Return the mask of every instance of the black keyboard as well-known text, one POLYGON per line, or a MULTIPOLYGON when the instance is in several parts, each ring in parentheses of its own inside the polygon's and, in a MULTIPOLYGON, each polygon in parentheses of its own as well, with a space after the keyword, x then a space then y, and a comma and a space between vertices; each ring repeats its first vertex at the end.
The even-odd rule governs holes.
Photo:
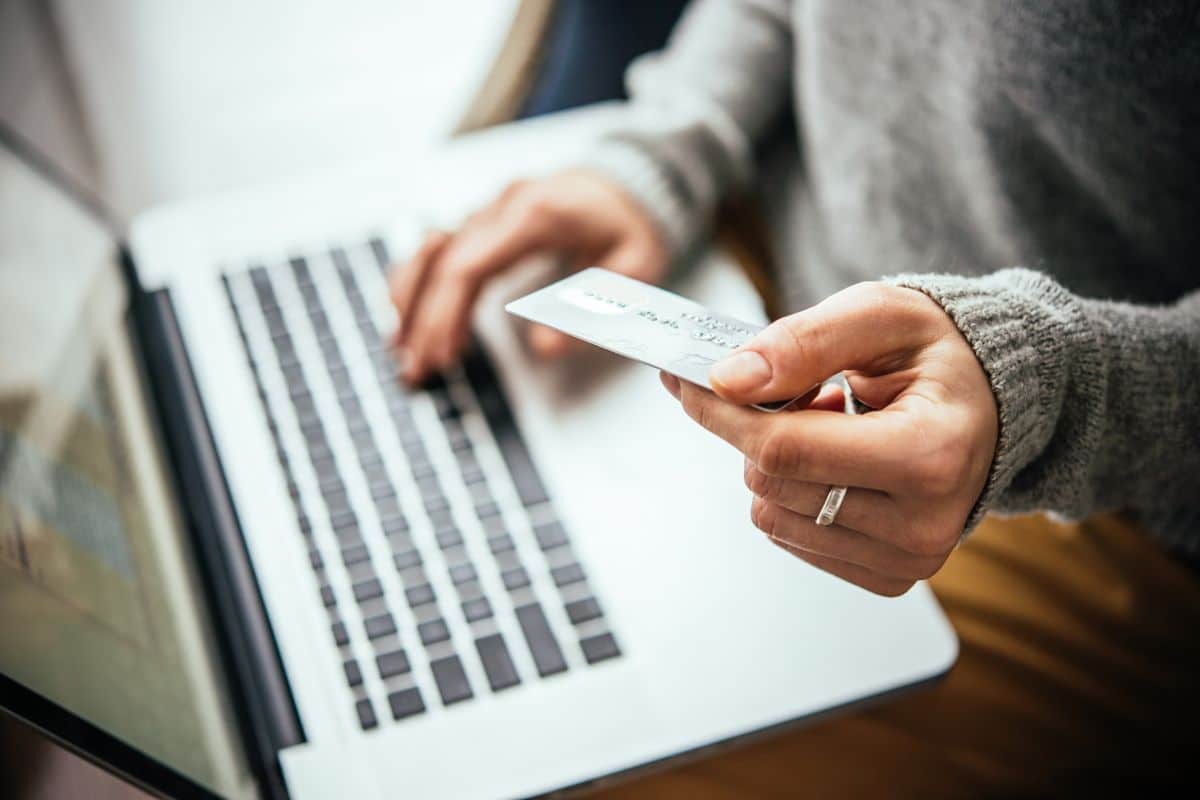
POLYGON ((337 648, 358 723, 364 729, 377 728, 385 712, 395 721, 424 714, 430 703, 454 704, 619 656, 621 652, 530 456, 489 359, 479 346, 472 347, 459 368, 433 378, 419 391, 406 390, 396 379, 397 365, 381 334, 387 325, 385 273, 390 260, 384 241, 375 237, 365 244, 225 273, 223 281, 309 557, 315 588, 328 615, 330 646, 337 648))

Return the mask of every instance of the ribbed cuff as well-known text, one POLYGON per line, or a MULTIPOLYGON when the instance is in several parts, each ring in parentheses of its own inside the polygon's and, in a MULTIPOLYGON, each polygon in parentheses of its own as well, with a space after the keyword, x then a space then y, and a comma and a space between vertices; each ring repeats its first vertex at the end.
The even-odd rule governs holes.
POLYGON ((1046 276, 1024 269, 1010 269, 975 278, 941 274, 901 275, 884 279, 888 283, 921 291, 945 309, 972 348, 988 378, 997 404, 999 419, 998 444, 985 488, 967 521, 963 535, 971 531, 989 510, 1021 511, 1026 509, 1006 508, 1003 497, 1017 475, 1043 451, 1054 432, 1065 394, 1064 366, 1076 348, 1064 331, 1078 328, 1081 311, 1071 294, 1046 276))
POLYGON ((602 142, 575 164, 578 168, 593 170, 613 180, 640 205, 647 211, 662 236, 672 260, 689 250, 699 234, 701 225, 693 209, 684 203, 668 169, 634 143, 610 139, 602 142))

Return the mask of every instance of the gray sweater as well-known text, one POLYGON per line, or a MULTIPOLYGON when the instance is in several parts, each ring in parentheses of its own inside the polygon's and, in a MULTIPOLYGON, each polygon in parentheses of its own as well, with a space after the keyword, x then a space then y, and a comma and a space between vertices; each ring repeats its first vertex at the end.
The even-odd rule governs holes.
POLYGON ((942 305, 969 341, 989 377, 999 407, 1000 437, 989 481, 968 529, 984 513, 1047 510, 1071 519, 1106 510, 1130 511, 1178 553, 1200 554, 1200 107, 1200 7, 1194 2, 1118 0, 701 0, 690 9, 664 52, 642 58, 629 72, 629 124, 597 146, 589 163, 618 180, 653 216, 675 252, 684 252, 702 236, 721 197, 753 187, 765 200, 786 300, 800 309, 854 282, 892 274, 892 281, 922 290, 942 305))

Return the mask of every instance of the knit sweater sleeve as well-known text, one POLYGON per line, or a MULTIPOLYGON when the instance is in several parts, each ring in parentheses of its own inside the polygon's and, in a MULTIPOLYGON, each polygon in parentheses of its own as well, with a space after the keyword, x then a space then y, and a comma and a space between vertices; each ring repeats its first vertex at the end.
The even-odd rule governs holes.
POLYGON ((1171 305, 1155 307, 1081 298, 1044 275, 1023 269, 1011 269, 976 278, 945 275, 901 275, 888 281, 922 291, 941 305, 967 339, 988 376, 999 409, 1000 438, 987 485, 967 530, 988 510, 1017 513, 1044 509, 1073 520, 1104 510, 1133 511, 1173 549, 1200 553, 1200 292, 1189 293, 1171 305))
POLYGON ((749 180, 753 171, 753 146, 786 105, 792 78, 792 38, 786 0, 699 0, 689 7, 663 52, 644 55, 631 66, 626 78, 630 96, 625 123, 598 143, 579 165, 609 175, 649 212, 675 256, 690 247, 709 222, 715 206, 726 191, 749 180))

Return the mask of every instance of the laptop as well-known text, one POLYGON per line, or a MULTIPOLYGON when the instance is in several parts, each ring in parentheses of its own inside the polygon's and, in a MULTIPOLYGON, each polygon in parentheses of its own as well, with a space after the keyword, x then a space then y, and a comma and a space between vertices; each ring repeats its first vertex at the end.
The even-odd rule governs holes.
MULTIPOLYGON (((925 585, 896 600, 875 597, 787 557, 751 526, 739 454, 687 421, 649 369, 594 351, 551 365, 531 359, 498 296, 486 297, 464 362, 413 391, 400 384, 386 343, 395 321, 386 290, 386 268, 416 245, 423 219, 461 216, 515 175, 544 167, 596 128, 587 112, 475 135, 383 174, 378 168, 315 177, 155 211, 138 219, 127 241, 27 142, 6 131, 0 151, 0 333, 0 707, 64 745, 154 794, 209 797, 519 797, 587 787, 936 680, 956 659, 957 639, 925 585)), ((711 307, 747 319, 763 318, 756 293, 731 263, 708 252, 671 287, 711 307)))

